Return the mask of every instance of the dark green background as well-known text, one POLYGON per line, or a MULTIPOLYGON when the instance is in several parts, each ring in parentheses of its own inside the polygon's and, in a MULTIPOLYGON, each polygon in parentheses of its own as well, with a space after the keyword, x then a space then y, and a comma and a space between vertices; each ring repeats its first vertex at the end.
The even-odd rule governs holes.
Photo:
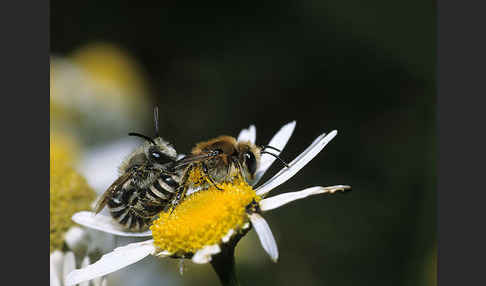
MULTIPOLYGON (((265 145, 280 125, 297 119, 297 127, 282 157, 289 162, 321 133, 337 129, 340 133, 304 170, 274 192, 293 191, 316 185, 350 184, 354 191, 344 194, 314 197, 294 203, 265 215, 276 237, 280 252, 280 262, 274 265, 263 255, 259 243, 252 244, 256 258, 252 260, 237 258, 237 269, 242 285, 426 285, 433 274, 433 251, 436 241, 436 131, 435 124, 436 4, 432 1, 280 1, 247 3, 234 7, 216 8, 206 1, 191 9, 178 7, 176 1, 166 1, 158 6, 147 8, 97 1, 51 1, 51 52, 63 55, 86 43, 100 41, 116 43, 130 52, 144 66, 154 99, 160 106, 162 134, 176 145, 179 152, 187 152, 194 143, 222 134, 237 135, 240 129, 252 124, 257 125, 257 142, 265 145)), ((218 282, 209 267, 189 264, 189 271, 179 280, 189 285, 211 285, 218 282)), ((152 132, 151 113, 147 112, 147 133, 152 132)), ((276 163, 266 177, 280 168, 276 163)))

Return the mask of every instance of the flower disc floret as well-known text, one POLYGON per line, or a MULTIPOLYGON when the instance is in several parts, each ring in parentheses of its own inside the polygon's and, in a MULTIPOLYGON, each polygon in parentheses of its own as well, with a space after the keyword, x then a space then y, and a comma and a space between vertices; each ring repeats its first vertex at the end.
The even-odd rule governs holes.
POLYGON ((155 246, 160 250, 166 251, 170 253, 182 256, 186 254, 192 254, 206 246, 220 244, 223 238, 232 230, 236 233, 248 222, 247 212, 247 206, 262 199, 255 192, 245 181, 239 179, 231 183, 218 184, 219 190, 213 186, 205 190, 194 193, 189 196, 176 207, 173 211, 163 212, 150 228, 152 232, 155 246))

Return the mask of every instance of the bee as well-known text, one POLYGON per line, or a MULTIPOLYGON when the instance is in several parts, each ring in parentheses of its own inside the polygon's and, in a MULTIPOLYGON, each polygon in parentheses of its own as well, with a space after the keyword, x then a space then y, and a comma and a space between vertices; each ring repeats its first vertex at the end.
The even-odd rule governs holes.
POLYGON ((177 160, 177 153, 173 146, 158 135, 158 110, 155 106, 154 113, 155 130, 156 134, 155 138, 151 138, 142 134, 136 133, 129 133, 130 136, 137 136, 145 139, 146 141, 129 155, 119 168, 121 175, 103 194, 95 207, 95 212, 98 213, 107 205, 112 217, 125 229, 131 231, 142 231, 147 230, 152 220, 172 202, 176 198, 179 185, 180 177, 178 173, 170 171, 169 167, 177 160))
MULTIPOLYGON (((224 135, 215 138, 208 141, 197 143, 189 155, 174 162, 170 168, 181 173, 180 189, 179 193, 180 197, 184 197, 188 189, 196 190, 208 188, 211 184, 219 189, 218 184, 232 181, 239 176, 248 182, 253 180, 260 164, 260 158, 262 154, 268 154, 274 156, 287 167, 289 166, 278 156, 270 152, 265 151, 266 147, 281 152, 278 149, 270 146, 258 146, 248 141, 238 141, 233 137, 224 135), (202 173, 201 180, 190 178, 194 171, 198 171, 202 173)), ((177 204, 177 199, 172 203, 177 204)))

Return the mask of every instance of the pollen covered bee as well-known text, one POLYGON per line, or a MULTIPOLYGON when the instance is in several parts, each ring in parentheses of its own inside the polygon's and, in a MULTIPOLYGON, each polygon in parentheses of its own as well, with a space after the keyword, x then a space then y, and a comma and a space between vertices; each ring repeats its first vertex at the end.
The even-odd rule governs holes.
POLYGON ((95 212, 98 213, 106 206, 108 207, 111 215, 121 226, 130 231, 143 231, 149 228, 151 222, 159 212, 163 211, 177 196, 180 178, 178 173, 169 170, 168 166, 170 166, 176 161, 177 153, 173 146, 158 136, 158 110, 156 106, 154 109, 154 118, 156 134, 155 139, 138 133, 129 133, 129 135, 141 137, 147 140, 129 155, 119 168, 121 175, 104 193, 98 202, 95 208, 95 212))
MULTIPOLYGON (((223 135, 205 142, 201 142, 195 145, 190 154, 174 163, 172 167, 174 172, 182 173, 180 184, 181 191, 179 191, 180 197, 184 197, 188 189, 203 189, 208 188, 211 184, 218 188, 218 184, 232 181, 239 176, 248 182, 254 179, 255 175, 260 163, 260 158, 261 154, 269 154, 277 158, 286 166, 288 166, 281 158, 272 153, 263 150, 269 148, 279 150, 270 146, 258 146, 248 141, 237 141, 234 137, 223 135)), ((176 204, 178 200, 173 201, 176 204)))

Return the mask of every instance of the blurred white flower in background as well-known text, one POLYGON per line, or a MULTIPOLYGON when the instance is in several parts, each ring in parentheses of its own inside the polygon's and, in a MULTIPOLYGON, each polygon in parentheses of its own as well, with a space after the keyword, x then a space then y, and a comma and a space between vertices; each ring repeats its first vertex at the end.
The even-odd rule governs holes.
MULTIPOLYGON (((141 66, 129 53, 118 46, 108 43, 91 43, 83 46, 65 55, 52 55, 50 59, 50 109, 51 153, 58 154, 55 159, 51 158, 51 184, 53 164, 57 166, 69 162, 70 174, 61 174, 61 178, 73 173, 85 180, 82 184, 88 186, 99 195, 118 177, 118 164, 140 143, 126 135, 131 131, 142 131, 151 125, 153 103, 150 95, 146 76, 141 66), (53 152, 53 145, 61 146, 69 148, 58 148, 53 152)), ((136 238, 117 238, 113 235, 75 226, 71 219, 73 203, 65 197, 68 192, 59 197, 53 196, 51 191, 51 198, 55 202, 55 206, 51 205, 51 285, 64 285, 64 278, 69 270, 79 268, 99 259, 101 255, 112 250, 119 244, 135 242, 136 238), (53 210, 57 214, 66 214, 66 218, 53 214, 53 210)), ((146 281, 170 281, 171 285, 177 285, 177 281, 166 280, 162 277, 168 277, 158 263, 148 261, 143 267, 137 266, 130 268, 146 281)), ((128 271, 117 275, 111 275, 109 280, 96 279, 94 284, 83 283, 79 285, 134 285, 134 275, 128 271)), ((96 196, 94 192, 87 200, 83 200, 82 209, 90 209, 96 196)), ((70 190, 72 180, 63 180, 64 190, 70 190)))
MULTIPOLYGON (((73 167, 79 159, 79 146, 68 136, 59 132, 51 132, 50 137, 50 285, 65 285, 65 278, 67 273, 75 269, 76 265, 80 267, 90 264, 91 259, 98 260, 101 254, 114 247, 111 240, 99 239, 107 236, 91 230, 75 226, 70 217, 74 213, 81 210, 88 210, 96 195, 84 178, 73 167)), ((93 285, 100 285, 103 278, 93 280, 93 285)))
MULTIPOLYGON (((50 255, 50 286, 62 286, 66 285, 65 280, 68 273, 78 268, 84 268, 93 260, 97 260, 102 252, 101 248, 106 248, 107 241, 113 248, 113 243, 107 240, 101 239, 102 235, 93 231, 75 226, 72 226, 66 233, 64 237, 64 242, 69 250, 64 251, 58 250, 54 250, 50 255)), ((103 276, 95 279, 89 282, 84 282, 77 285, 85 286, 107 286, 107 278, 103 276)))
POLYGON ((141 129, 145 126, 145 121, 151 118, 150 113, 152 105, 143 71, 137 62, 127 53, 116 46, 104 43, 86 45, 78 49, 68 56, 52 56, 50 62, 50 78, 51 128, 66 130, 73 133, 84 143, 91 144, 120 137, 127 133, 127 129, 141 129))

